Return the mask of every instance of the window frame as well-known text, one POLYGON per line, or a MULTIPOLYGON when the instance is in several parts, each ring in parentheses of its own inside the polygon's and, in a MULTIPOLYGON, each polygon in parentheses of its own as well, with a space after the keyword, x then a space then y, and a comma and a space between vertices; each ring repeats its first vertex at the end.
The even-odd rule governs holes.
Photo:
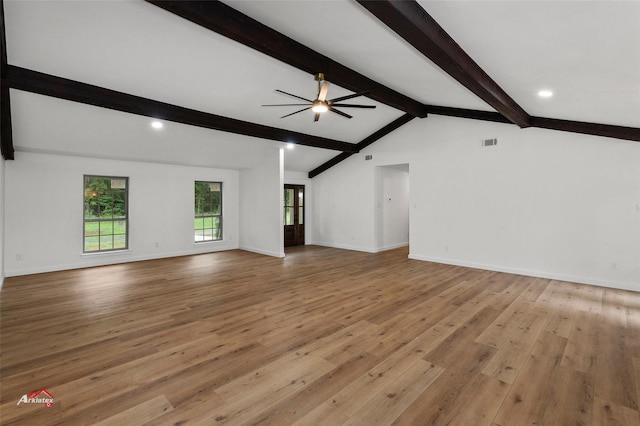
POLYGON ((223 187, 224 189, 223 181, 216 181, 194 180, 194 193, 193 209, 194 226, 192 229, 194 233, 193 236, 193 244, 209 243, 223 241, 224 237, 223 214, 223 187), (219 214, 204 214, 198 215, 196 211, 196 201, 195 196, 196 186, 198 183, 203 184, 214 184, 219 185, 220 200, 219 205, 219 214), (205 219, 207 218, 211 218, 213 224, 216 218, 219 225, 217 228, 212 227, 210 228, 195 228, 195 221, 198 219, 205 219), (213 231, 211 239, 205 239, 204 231, 211 229, 212 231, 218 229, 216 234, 217 238, 213 238, 213 231), (202 239, 196 239, 196 231, 200 230, 203 231, 202 239))
POLYGON ((130 231, 129 222, 129 177, 123 176, 104 175, 84 174, 83 177, 83 228, 82 253, 86 255, 105 253, 110 253, 129 250, 129 235, 130 231), (86 219, 87 191, 87 178, 108 179, 112 180, 116 179, 125 181, 124 195, 124 218, 111 216, 111 219, 86 219), (87 250, 87 223, 98 223, 98 250, 87 250), (111 248, 105 249, 101 249, 101 236, 100 232, 102 222, 110 222, 112 223, 112 233, 104 235, 111 235, 111 248), (125 229, 124 234, 113 234, 113 224, 116 220, 120 222, 124 222, 125 229), (115 244, 115 236, 124 235, 124 247, 120 247, 114 248, 115 244))

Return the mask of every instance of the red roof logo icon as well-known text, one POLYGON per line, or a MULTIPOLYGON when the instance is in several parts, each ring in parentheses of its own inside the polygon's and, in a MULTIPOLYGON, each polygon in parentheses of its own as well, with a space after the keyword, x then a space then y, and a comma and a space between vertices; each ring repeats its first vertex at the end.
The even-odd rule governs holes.
POLYGON ((54 398, 52 394, 45 389, 47 388, 43 388, 38 391, 35 391, 28 394, 28 398, 36 398, 40 396, 40 395, 44 393, 47 397, 52 399, 54 398))

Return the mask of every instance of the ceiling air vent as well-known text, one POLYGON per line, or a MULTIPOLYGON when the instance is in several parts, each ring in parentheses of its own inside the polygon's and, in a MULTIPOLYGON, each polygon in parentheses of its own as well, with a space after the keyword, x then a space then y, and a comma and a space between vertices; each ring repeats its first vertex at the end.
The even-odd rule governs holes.
POLYGON ((484 139, 482 142, 482 146, 485 147, 493 146, 497 145, 498 141, 497 138, 492 138, 490 139, 484 139))

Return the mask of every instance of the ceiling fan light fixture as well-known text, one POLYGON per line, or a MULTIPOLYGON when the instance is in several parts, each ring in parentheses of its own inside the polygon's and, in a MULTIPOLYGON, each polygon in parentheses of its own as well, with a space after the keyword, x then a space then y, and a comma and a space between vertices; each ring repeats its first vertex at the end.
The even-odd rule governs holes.
POLYGON ((324 76, 321 72, 314 77, 318 82, 318 96, 313 100, 277 89, 276 92, 298 99, 298 102, 303 101, 305 103, 285 104, 273 104, 261 105, 265 107, 277 107, 292 106, 305 107, 285 115, 279 118, 284 118, 310 110, 314 113, 314 122, 317 122, 322 114, 328 111, 349 119, 354 117, 337 109, 334 107, 347 108, 356 108, 375 109, 376 105, 363 105, 344 103, 342 101, 365 95, 370 92, 361 92, 335 98, 331 99, 326 99, 330 83, 324 80, 324 76))
POLYGON ((329 108, 326 102, 320 101, 315 101, 313 104, 312 108, 311 108, 313 112, 318 113, 322 113, 326 112, 330 109, 329 108))

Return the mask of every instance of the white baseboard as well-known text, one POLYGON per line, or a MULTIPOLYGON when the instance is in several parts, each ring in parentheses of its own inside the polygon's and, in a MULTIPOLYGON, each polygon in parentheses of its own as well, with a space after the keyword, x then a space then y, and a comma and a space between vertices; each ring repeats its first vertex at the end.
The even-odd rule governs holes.
POLYGON ((403 247, 409 246, 409 242, 408 241, 406 242, 398 243, 390 245, 385 246, 377 249, 376 252, 381 252, 389 250, 391 250, 403 247))
POLYGON ((409 242, 405 242, 389 245, 383 247, 377 248, 370 248, 364 247, 339 244, 324 242, 319 242, 315 241, 310 243, 311 245, 315 245, 328 247, 349 250, 371 253, 377 253, 398 248, 403 247, 409 246, 409 242))
POLYGON ((571 282, 579 283, 603 287, 640 292, 640 284, 593 279, 586 277, 552 273, 541 271, 535 271, 496 265, 490 265, 444 258, 417 255, 410 253, 408 258, 411 259, 458 266, 513 274, 571 282))
POLYGON ((285 256, 284 252, 280 253, 254 248, 242 246, 240 246, 239 249, 259 254, 275 257, 281 258, 285 257, 285 256))
POLYGON ((201 254, 238 249, 239 247, 235 245, 222 245, 216 246, 210 245, 198 247, 192 250, 188 250, 136 256, 133 250, 129 250, 124 252, 113 252, 91 255, 81 255, 82 261, 74 263, 51 266, 5 271, 7 277, 27 275, 76 269, 134 262, 175 257, 201 254))
POLYGON ((315 245, 334 248, 341 249, 357 251, 363 252, 374 253, 377 251, 375 249, 363 247, 346 245, 326 242, 321 242, 315 241, 310 244, 315 245))

